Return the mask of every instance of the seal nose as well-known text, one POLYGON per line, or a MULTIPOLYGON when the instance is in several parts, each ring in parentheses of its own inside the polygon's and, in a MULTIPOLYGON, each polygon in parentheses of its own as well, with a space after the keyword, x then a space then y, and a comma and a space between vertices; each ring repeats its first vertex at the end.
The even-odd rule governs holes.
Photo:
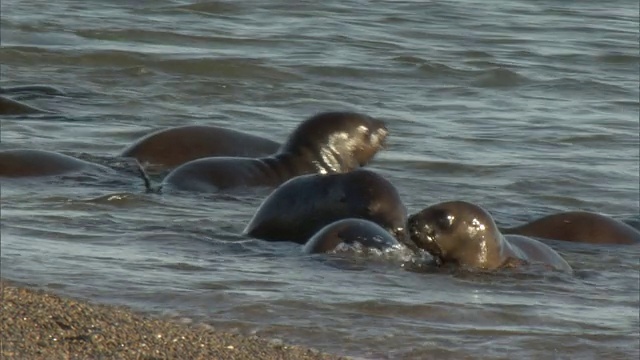
POLYGON ((418 221, 415 215, 413 215, 409 217, 407 222, 409 231, 413 236, 416 232, 417 234, 418 228, 419 226, 418 221))
POLYGON ((418 252, 420 250, 417 246, 413 241, 404 227, 398 227, 392 231, 393 235, 395 236, 398 241, 414 252, 418 252))
POLYGON ((408 231, 412 242, 418 246, 427 242, 431 242, 431 234, 433 234, 433 229, 428 223, 421 220, 417 213, 408 218, 407 225, 408 223, 408 231))
POLYGON ((380 125, 380 126, 377 130, 377 132, 379 136, 384 138, 385 137, 388 135, 389 131, 385 124, 381 122, 380 125))
POLYGON ((379 127, 373 132, 371 136, 374 143, 378 143, 381 147, 385 148, 386 146, 386 140, 389 133, 389 131, 386 127, 384 123, 381 122, 379 127))

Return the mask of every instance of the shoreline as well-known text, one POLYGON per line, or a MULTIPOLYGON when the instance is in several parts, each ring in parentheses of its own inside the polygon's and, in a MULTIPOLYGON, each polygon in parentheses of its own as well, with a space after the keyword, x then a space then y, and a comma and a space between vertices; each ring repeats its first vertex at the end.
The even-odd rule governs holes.
POLYGON ((284 344, 255 336, 244 336, 225 332, 201 325, 191 325, 143 314, 122 306, 105 305, 58 295, 46 290, 34 289, 3 278, 0 282, 1 299, 0 340, 0 359, 130 359, 143 360, 178 359, 234 359, 273 359, 312 360, 318 359, 335 360, 349 358, 319 352, 314 349, 284 344))

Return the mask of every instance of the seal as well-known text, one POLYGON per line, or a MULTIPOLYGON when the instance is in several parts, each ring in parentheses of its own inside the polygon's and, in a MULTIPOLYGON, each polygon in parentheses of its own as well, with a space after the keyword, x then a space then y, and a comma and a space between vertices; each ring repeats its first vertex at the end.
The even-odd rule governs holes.
POLYGON ((48 111, 37 108, 16 100, 14 100, 4 96, 0 96, 0 115, 19 115, 30 114, 49 113, 48 111))
POLYGON ((502 229, 502 233, 519 235, 539 238, 581 243, 598 244, 618 244, 623 245, 640 244, 640 232, 631 226, 623 222, 608 216, 602 214, 582 211, 572 211, 570 212, 562 212, 546 216, 515 227, 502 229))
POLYGON ((188 125, 158 130, 139 139, 124 149, 119 155, 123 157, 132 157, 138 160, 141 164, 158 169, 170 169, 195 159, 220 156, 243 157, 261 157, 270 155, 276 152, 281 145, 274 141, 258 136, 217 126, 195 125, 188 125))
POLYGON ((151 180, 138 162, 135 160, 132 168, 129 164, 118 164, 114 168, 59 153, 49 151, 30 149, 13 149, 0 151, 0 178, 21 178, 65 175, 79 173, 89 174, 94 173, 102 175, 111 174, 117 174, 119 179, 122 175, 130 174, 141 177, 147 190, 151 189, 151 180))
POLYGON ((25 177, 48 176, 59 175, 90 170, 97 170, 110 171, 108 167, 86 161, 73 157, 59 153, 41 150, 29 149, 13 149, 0 151, 0 177, 6 177, 10 178, 25 177))
POLYGON ((311 117, 300 124, 276 153, 268 157, 256 158, 230 157, 211 157, 193 160, 177 167, 166 176, 163 182, 163 188, 167 186, 177 189, 204 192, 217 192, 239 188, 256 187, 266 187, 273 188, 294 177, 306 174, 317 173, 325 174, 349 172, 368 163, 384 145, 388 131, 383 121, 356 112, 324 112, 311 117))
POLYGON ((284 183, 269 195, 260 206, 244 230, 242 234, 268 241, 289 241, 303 244, 323 227, 341 219, 356 218, 372 221, 394 235, 398 241, 415 249, 406 232, 407 211, 394 185, 376 172, 366 169, 358 169, 348 173, 323 175, 313 174, 296 177, 284 183))
POLYGON ((395 247, 399 247, 400 243, 386 230, 377 224, 368 220, 352 218, 347 218, 332 223, 324 227, 309 239, 303 248, 304 252, 309 254, 318 253, 328 253, 343 249, 362 249, 366 251, 372 249, 383 251, 395 247))
POLYGON ((507 267, 514 267, 536 263, 541 263, 557 270, 572 272, 571 267, 559 254, 548 246, 536 240, 522 236, 501 234, 491 215, 478 205, 462 201, 452 201, 432 205, 409 217, 408 226, 410 236, 415 245, 431 254, 439 264, 453 263, 469 269, 491 270, 507 267))

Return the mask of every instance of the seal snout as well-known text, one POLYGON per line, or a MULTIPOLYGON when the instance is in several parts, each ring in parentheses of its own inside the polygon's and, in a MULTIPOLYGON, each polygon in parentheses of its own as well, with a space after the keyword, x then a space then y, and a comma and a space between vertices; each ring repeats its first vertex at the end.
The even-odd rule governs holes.
POLYGON ((405 227, 399 227, 389 230, 396 239, 401 243, 411 250, 415 252, 419 252, 419 247, 416 246, 416 245, 411 238, 405 227))
POLYGON ((431 241, 431 235, 433 231, 429 224, 425 222, 416 214, 409 217, 408 222, 408 226, 409 234, 412 240, 418 244, 422 243, 426 241, 431 241))
POLYGON ((386 126, 383 122, 380 122, 375 130, 372 131, 371 136, 371 142, 377 146, 382 148, 386 148, 386 140, 388 136, 389 132, 389 131, 386 126))
POLYGON ((410 217, 409 216, 408 223, 409 236, 415 241, 419 239, 421 235, 420 233, 418 221, 415 215, 410 217))
POLYGON ((415 245, 425 250, 435 257, 439 257, 442 253, 441 249, 435 240, 436 234, 436 228, 420 213, 409 216, 408 222, 409 237, 415 245))

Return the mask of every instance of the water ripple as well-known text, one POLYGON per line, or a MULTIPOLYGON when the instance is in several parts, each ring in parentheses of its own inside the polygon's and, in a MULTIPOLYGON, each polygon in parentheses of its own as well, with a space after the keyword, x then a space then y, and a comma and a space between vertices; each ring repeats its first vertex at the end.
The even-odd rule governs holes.
POLYGON ((638 166, 638 4, 620 0, 611 2, 493 1, 416 1, 369 3, 364 1, 286 2, 177 1, 129 2, 2 0, 1 86, 43 84, 64 90, 67 96, 26 96, 19 99, 56 114, 2 117, 1 148, 32 147, 67 153, 109 166, 113 172, 46 179, 1 180, 2 274, 10 279, 50 287, 63 293, 160 313, 251 335, 256 334, 362 358, 389 359, 635 359, 640 355, 637 341, 640 267, 638 248, 547 242, 572 264, 574 275, 539 270, 490 274, 435 269, 427 260, 397 256, 303 255, 298 244, 270 243, 241 236, 242 230, 268 192, 210 195, 181 192, 148 195, 133 168, 114 157, 121 149, 153 129, 190 124, 218 124, 283 141, 300 120, 322 110, 352 109, 384 118, 390 130, 389 145, 369 167, 392 180, 411 212, 438 201, 465 199, 486 206, 501 225, 512 225, 554 212, 578 209, 603 212, 640 228, 638 166))

